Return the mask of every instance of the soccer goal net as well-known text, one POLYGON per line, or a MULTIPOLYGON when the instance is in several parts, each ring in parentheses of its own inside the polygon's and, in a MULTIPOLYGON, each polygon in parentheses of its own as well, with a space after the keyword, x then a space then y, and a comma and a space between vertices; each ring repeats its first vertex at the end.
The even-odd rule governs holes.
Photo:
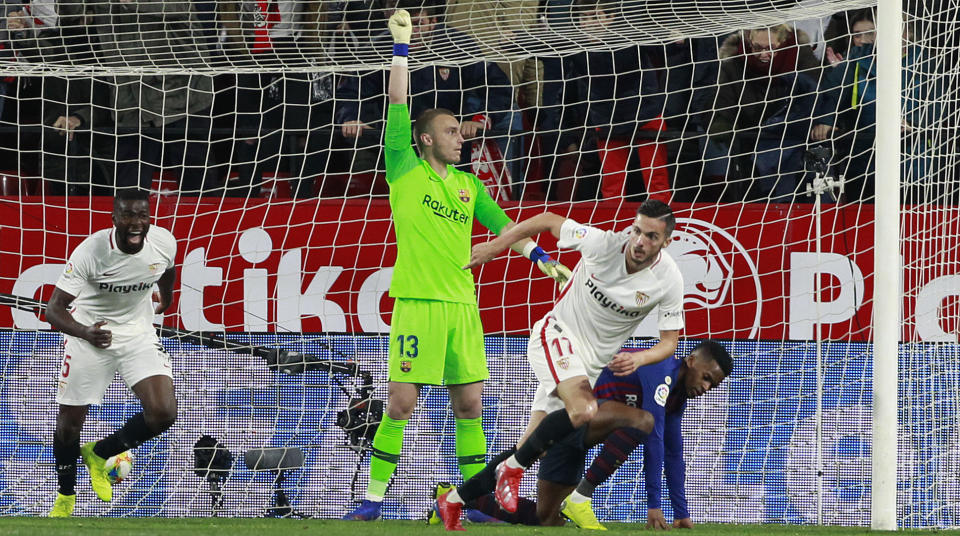
MULTIPOLYGON (((874 300, 882 293, 900 303, 899 387, 896 419, 876 425, 897 431, 897 518, 903 528, 960 526, 960 284, 956 165, 958 12, 953 2, 904 2, 902 36, 877 32, 876 2, 858 0, 619 2, 564 0, 401 2, 416 23, 410 55, 411 114, 441 106, 457 114, 465 137, 460 167, 477 175, 515 221, 548 210, 603 229, 625 229, 646 197, 670 202, 679 220, 668 250, 685 276, 685 325, 680 355, 705 338, 720 340, 735 357, 734 373, 714 391, 689 403, 684 420, 686 492, 693 521, 865 525, 871 521, 874 300), (899 151, 900 235, 901 286, 874 285, 875 223, 890 216, 873 209, 881 178, 898 174, 875 163, 890 151, 899 151), (878 145, 878 129, 898 111, 878 106, 878 41, 899 38, 904 46, 895 62, 902 85, 899 144, 878 145)), ((108 504, 96 501, 81 467, 76 514, 111 516, 343 516, 364 495, 373 427, 386 397, 388 335, 393 301, 387 294, 396 252, 381 149, 391 40, 385 24, 396 3, 385 0, 319 2, 31 1, 8 11, 0 38, 0 489, 0 514, 45 515, 57 492, 52 445, 62 341, 41 312, 71 251, 92 232, 109 226, 115 188, 150 188, 154 225, 169 228, 178 239, 176 302, 157 322, 173 364, 180 413, 172 430, 136 449, 133 471, 108 504)), ((510 447, 524 430, 536 382, 524 358, 531 325, 549 311, 559 291, 529 261, 510 253, 474 271, 491 377, 484 390, 484 425, 490 453, 510 447)), ((384 507, 387 519, 421 519, 437 481, 459 482, 454 445, 454 421, 445 389, 423 388, 384 507)), ((637 452, 593 498, 600 520, 645 521, 647 506, 641 454, 637 452)), ((102 438, 139 410, 137 400, 117 381, 88 415, 83 441, 102 438)), ((653 317, 640 325, 629 347, 651 346, 659 335, 653 317)), ((543 235, 539 243, 571 268, 579 258, 543 235)), ((664 485, 663 508, 669 520, 673 509, 664 485)), ((533 472, 521 491, 535 493, 533 472)))

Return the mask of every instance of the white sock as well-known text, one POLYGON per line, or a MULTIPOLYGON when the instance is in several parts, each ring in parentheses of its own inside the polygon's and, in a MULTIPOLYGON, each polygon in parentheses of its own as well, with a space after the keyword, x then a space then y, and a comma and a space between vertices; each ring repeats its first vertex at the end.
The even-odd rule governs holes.
POLYGON ((575 504, 578 504, 590 501, 591 497, 586 496, 581 494, 575 490, 571 494, 568 498, 568 501, 575 504))
POLYGON ((506 459, 504 463, 509 467, 515 469, 524 469, 524 467, 519 463, 515 457, 515 455, 511 455, 508 459, 506 459))
POLYGON ((378 502, 378 503, 383 501, 383 497, 375 495, 368 491, 365 495, 365 500, 366 500, 374 502, 378 502))
POLYGON ((446 497, 447 502, 457 503, 464 504, 464 502, 457 492, 456 488, 452 489, 446 497))

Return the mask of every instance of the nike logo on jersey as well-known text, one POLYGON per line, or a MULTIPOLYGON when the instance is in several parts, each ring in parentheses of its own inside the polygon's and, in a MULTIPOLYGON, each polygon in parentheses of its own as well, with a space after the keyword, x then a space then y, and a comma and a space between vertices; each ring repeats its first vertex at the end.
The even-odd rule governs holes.
POLYGON ((112 272, 104 272, 102 275, 102 277, 111 277, 116 275, 120 272, 119 271, 116 271, 112 272))

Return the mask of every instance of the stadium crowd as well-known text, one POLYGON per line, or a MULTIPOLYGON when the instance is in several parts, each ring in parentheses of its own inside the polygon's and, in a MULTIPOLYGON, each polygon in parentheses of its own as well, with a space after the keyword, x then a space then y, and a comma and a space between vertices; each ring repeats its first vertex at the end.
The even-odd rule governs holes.
MULTIPOLYGON (((454 48, 469 57, 484 58, 492 31, 509 40, 533 27, 574 28, 599 40, 618 16, 593 0, 351 0, 338 2, 123 0, 32 0, 26 4, 6 0, 0 57, 5 61, 108 65, 119 54, 130 65, 218 66, 230 74, 166 74, 72 77, 51 75, 0 78, 0 174, 17 177, 2 193, 109 194, 115 186, 175 187, 184 195, 311 197, 384 194, 382 136, 386 100, 385 71, 281 69, 281 65, 347 56, 380 39, 389 53, 386 18, 399 6, 413 13, 415 25, 411 56, 422 61, 439 61, 431 51, 454 48)), ((845 201, 872 202, 876 78, 873 11, 868 9, 704 38, 682 39, 662 45, 615 45, 601 51, 532 56, 508 62, 426 66, 411 70, 412 115, 431 107, 448 108, 462 118, 463 164, 499 191, 496 199, 658 199, 664 201, 813 201, 802 193, 818 158, 805 158, 811 146, 829 147, 833 156, 819 158, 832 174, 846 176, 845 201)), ((911 126, 931 109, 918 97, 905 99, 904 146, 913 157, 907 175, 919 181, 932 165, 922 154, 931 145, 911 126)), ((904 73, 922 77, 920 55, 911 45, 904 49, 904 73)))

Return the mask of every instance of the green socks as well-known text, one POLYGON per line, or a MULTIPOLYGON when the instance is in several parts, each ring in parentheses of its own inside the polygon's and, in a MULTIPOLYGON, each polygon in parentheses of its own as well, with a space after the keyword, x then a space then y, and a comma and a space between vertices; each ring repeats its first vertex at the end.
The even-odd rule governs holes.
POLYGON ((366 500, 381 501, 385 494, 389 481, 393 474, 398 463, 403 442, 404 429, 409 420, 394 420, 384 414, 374 438, 370 469, 370 480, 366 496, 366 500))
POLYGON ((455 449, 460 472, 465 482, 485 467, 486 463, 486 441, 482 426, 482 417, 471 419, 456 419, 455 428, 456 445, 455 449))
MULTIPOLYGON (((396 420, 384 415, 374 437, 370 469, 370 479, 366 496, 366 500, 382 501, 389 482, 396 468, 402 447, 404 430, 408 422, 407 420, 396 420)), ((486 463, 486 441, 482 426, 482 417, 471 419, 457 419, 455 423, 456 454, 460 471, 465 481, 483 469, 486 463)))

